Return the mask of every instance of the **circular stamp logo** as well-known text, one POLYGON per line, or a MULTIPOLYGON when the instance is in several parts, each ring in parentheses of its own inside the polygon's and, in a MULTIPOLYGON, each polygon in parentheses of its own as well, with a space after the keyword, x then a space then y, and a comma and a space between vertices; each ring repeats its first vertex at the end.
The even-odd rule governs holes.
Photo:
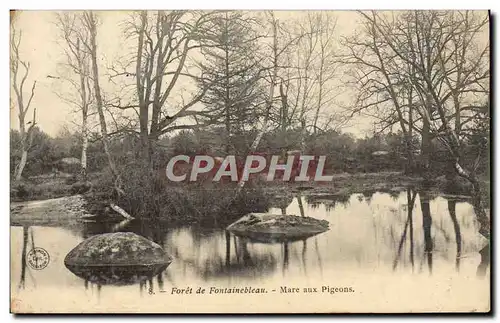
POLYGON ((49 264, 50 258, 49 253, 44 249, 39 247, 35 247, 35 248, 30 250, 27 255, 27 262, 29 266, 33 269, 37 270, 41 270, 45 268, 49 264))

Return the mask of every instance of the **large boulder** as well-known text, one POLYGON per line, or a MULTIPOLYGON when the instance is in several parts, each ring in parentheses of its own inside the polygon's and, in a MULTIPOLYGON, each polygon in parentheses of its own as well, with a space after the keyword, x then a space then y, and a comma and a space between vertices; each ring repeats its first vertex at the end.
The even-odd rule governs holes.
POLYGON ((129 232, 119 232, 96 235, 91 237, 82 242, 69 252, 64 261, 66 267, 76 275, 84 279, 95 283, 104 284, 127 284, 139 282, 152 277, 163 271, 171 262, 172 260, 164 251, 161 246, 139 235, 129 232))
POLYGON ((226 230, 238 236, 248 238, 255 241, 267 243, 282 242, 288 242, 305 239, 315 235, 329 230, 329 222, 325 220, 320 220, 309 217, 300 217, 292 215, 285 215, 262 213, 250 213, 228 226, 226 230))

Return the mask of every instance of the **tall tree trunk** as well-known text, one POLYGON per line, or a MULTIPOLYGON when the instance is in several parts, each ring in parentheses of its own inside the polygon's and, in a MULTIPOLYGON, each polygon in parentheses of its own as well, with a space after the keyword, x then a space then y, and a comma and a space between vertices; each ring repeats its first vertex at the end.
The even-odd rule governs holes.
MULTIPOLYGON (((268 99, 266 103, 266 112, 263 123, 262 128, 257 135, 252 144, 249 150, 249 154, 250 153, 254 152, 257 148, 264 134, 267 130, 270 112, 272 107, 274 96, 274 89, 276 85, 276 81, 278 72, 278 52, 277 29, 277 21, 273 19, 273 73, 272 73, 269 91, 269 95, 268 99)), ((239 193, 244 186, 245 182, 242 176, 238 183, 237 193, 239 193)))
POLYGON ((225 18, 225 29, 224 31, 226 35, 225 39, 224 50, 224 56, 225 54, 224 61, 225 65, 224 68, 225 78, 224 82, 225 88, 224 104, 225 114, 225 124, 227 139, 226 145, 225 150, 226 148, 226 154, 229 154, 230 149, 231 145, 230 140, 231 142, 231 117, 230 115, 231 111, 230 90, 229 86, 230 82, 229 68, 229 61, 228 32, 229 34, 228 27, 228 14, 226 11, 225 18))
POLYGON ((26 131, 24 130, 24 126, 22 126, 22 132, 21 130, 22 136, 22 152, 20 161, 16 168, 15 181, 17 182, 21 180, 22 176, 22 174, 27 163, 28 153, 28 151, 32 144, 33 136, 33 132, 35 123, 36 115, 35 117, 36 109, 34 112, 32 123, 28 130, 26 131))
POLYGON ((414 154, 413 147, 413 93, 413 89, 410 87, 408 95, 408 132, 404 133, 405 149, 407 157, 406 173, 411 174, 414 172, 415 168, 414 154))
MULTIPOLYGON (((151 123, 149 136, 150 142, 156 141, 159 136, 159 120, 161 112, 161 86, 163 83, 163 74, 164 68, 163 63, 164 57, 163 46, 163 41, 165 29, 164 22, 161 20, 164 19, 164 12, 160 10, 157 14, 156 28, 157 44, 158 51, 156 65, 156 70, 155 75, 157 79, 155 86, 153 104, 153 109, 151 117, 151 123)), ((142 15, 143 19, 145 19, 144 12, 142 15)), ((152 149, 153 148, 150 143, 149 148, 152 149)), ((142 39, 138 40, 142 43, 142 39)), ((150 152, 152 155, 153 151, 150 152)))
POLYGON ((479 233, 485 237, 485 238, 489 239, 490 235, 490 221, 488 216, 483 205, 481 189, 480 184, 474 173, 472 173, 464 169, 457 158, 455 162, 455 169, 458 175, 466 179, 471 183, 472 187, 471 195, 472 199, 472 203, 476 218, 479 224, 479 233))
MULTIPOLYGON (((424 179, 429 179, 430 156, 430 124, 428 118, 423 118, 422 122, 423 122, 422 128, 421 139, 421 161, 420 170, 424 179)), ((428 106, 423 108, 428 109, 428 106)))
POLYGON ((284 134, 287 130, 288 126, 288 99, 286 94, 284 90, 283 82, 284 81, 280 82, 280 86, 279 91, 280 89, 281 106, 281 110, 280 117, 281 121, 280 122, 281 130, 284 134))
POLYGON ((14 28, 11 32, 10 46, 11 50, 11 62, 10 66, 11 76, 11 83, 15 93, 17 101, 21 143, 22 154, 21 159, 15 170, 15 182, 20 181, 27 162, 28 153, 32 140, 32 130, 34 129, 36 122, 36 106, 33 111, 33 118, 27 132, 26 129, 26 115, 29 109, 33 99, 37 82, 34 80, 31 90, 31 94, 27 102, 25 102, 23 94, 25 82, 28 76, 30 69, 30 62, 22 61, 19 54, 19 48, 21 41, 21 34, 16 37, 17 34, 14 28), (20 82, 18 82, 19 64, 24 65, 25 72, 20 82))
POLYGON ((82 145, 81 158, 82 178, 85 182, 87 179, 87 159, 88 139, 87 118, 85 114, 82 119, 82 145))
POLYGON ((23 146, 23 149, 20 161, 16 168, 15 181, 17 182, 21 180, 23 171, 26 165, 27 161, 27 158, 28 152, 23 146))
POLYGON ((90 50, 91 58, 94 89, 96 100, 96 105, 98 113, 101 131, 102 140, 104 148, 105 154, 107 158, 110 170, 113 176, 115 189, 118 195, 125 194, 121 188, 121 179, 118 172, 113 158, 111 154, 106 121, 104 113, 104 106, 101 94, 101 90, 99 82, 99 73, 97 59, 97 23, 93 12, 86 12, 85 17, 86 23, 89 30, 90 38, 90 50))
MULTIPOLYGON (((149 120, 149 95, 146 95, 144 90, 146 85, 141 83, 141 77, 143 74, 142 62, 145 31, 147 19, 147 12, 142 10, 140 15, 141 19, 141 25, 138 34, 138 45, 136 61, 136 87, 139 99, 139 122, 141 146, 141 154, 146 164, 150 165, 150 142, 149 137, 150 137, 148 124, 149 120)), ((147 89, 148 94, 151 88, 148 85, 147 89)), ((158 102, 154 102, 155 106, 161 104, 158 102)))
MULTIPOLYGON (((23 171, 27 162, 27 158, 28 152, 26 141, 27 140, 26 136, 25 121, 25 113, 23 113, 24 108, 22 102, 18 103, 20 105, 20 109, 19 116, 18 115, 20 125, 21 149, 22 149, 21 158, 17 166, 16 165, 15 177, 15 181, 18 182, 21 180, 23 171)), ((19 101, 19 97, 18 95, 18 99, 19 101)))
MULTIPOLYGON (((288 126, 288 99, 286 94, 284 90, 283 81, 281 81, 280 84, 279 88, 281 101, 280 124, 281 129, 282 133, 281 135, 285 138, 287 137, 286 133, 288 126)), ((288 146, 288 142, 286 142, 286 143, 281 149, 281 158, 285 159, 287 154, 288 146)))
POLYGON ((316 136, 317 130, 317 124, 319 117, 319 113, 322 105, 323 93, 323 85, 324 87, 323 80, 324 60, 324 50, 322 47, 322 57, 320 66, 319 77, 318 81, 319 85, 318 101, 317 106, 315 113, 313 127, 313 131, 316 136))
MULTIPOLYGON (((90 84, 88 83, 90 75, 89 74, 89 70, 88 59, 84 56, 83 51, 80 46, 80 38, 81 37, 77 38, 76 47, 74 51, 73 50, 78 66, 78 72, 80 80, 80 95, 81 101, 82 123, 81 127, 82 135, 81 165, 81 176, 83 181, 87 181, 87 158, 88 136, 88 126, 87 124, 90 96, 87 99, 87 85, 89 94, 91 94, 90 84)), ((71 46, 70 41, 67 45, 71 46)))
POLYGON ((306 121, 304 117, 299 121, 301 122, 300 139, 300 149, 302 154, 305 153, 306 147, 306 138, 307 134, 306 125, 306 121))
POLYGON ((461 118, 460 111, 461 113, 460 107, 460 103, 459 96, 456 90, 454 90, 452 91, 453 95, 453 100, 455 108, 455 114, 454 118, 455 124, 455 132, 458 134, 462 133, 461 132, 461 118))

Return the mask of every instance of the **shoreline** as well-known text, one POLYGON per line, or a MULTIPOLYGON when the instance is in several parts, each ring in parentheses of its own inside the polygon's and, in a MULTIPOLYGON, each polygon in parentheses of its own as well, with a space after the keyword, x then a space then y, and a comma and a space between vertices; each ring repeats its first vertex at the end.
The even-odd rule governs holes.
MULTIPOLYGON (((282 204, 284 200, 288 200, 297 196, 310 197, 319 199, 318 201, 331 199, 346 200, 353 194, 371 194, 378 192, 392 194, 398 194, 409 188, 420 190, 424 189, 430 197, 443 196, 461 201, 467 201, 471 197, 466 194, 451 194, 442 189, 447 186, 443 182, 438 180, 430 185, 425 185, 423 178, 412 177, 398 172, 382 172, 378 173, 333 174, 334 180, 330 182, 265 182, 255 183, 255 189, 259 189, 268 200, 269 208, 282 204)), ((45 222, 53 220, 47 214, 53 213, 57 215, 53 218, 56 222, 68 210, 78 210, 78 215, 85 214, 85 217, 71 216, 71 218, 86 220, 91 218, 98 222, 106 222, 124 220, 107 207, 107 199, 92 191, 84 194, 72 194, 50 199, 18 201, 11 199, 10 214, 11 223, 23 222, 33 220, 45 222), (40 216, 25 214, 27 211, 26 207, 31 208, 36 205, 49 205, 43 210, 38 212, 40 216), (71 203, 74 198, 78 203, 71 203), (54 211, 50 206, 52 202, 54 211)), ((172 219, 176 223, 192 224, 204 219, 172 219)), ((178 190, 187 190, 190 186, 178 186, 178 190)), ((139 216, 137 218, 148 219, 150 217, 139 216)), ((168 220, 161 217, 154 220, 168 220)), ((230 191, 235 190, 231 186, 230 191)))

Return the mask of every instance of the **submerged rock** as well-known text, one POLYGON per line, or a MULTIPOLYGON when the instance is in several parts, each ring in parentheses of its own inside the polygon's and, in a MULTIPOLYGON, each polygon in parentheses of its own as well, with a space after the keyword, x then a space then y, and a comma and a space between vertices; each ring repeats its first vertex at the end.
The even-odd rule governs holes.
POLYGON ((228 226, 227 230, 235 235, 248 238, 260 242, 288 242, 298 240, 302 240, 315 235, 329 230, 329 222, 325 220, 320 220, 309 217, 300 217, 292 215, 283 215, 263 213, 250 213, 228 226))
POLYGON ((164 251, 161 246, 139 235, 129 232, 118 232, 97 235, 90 237, 82 242, 69 252, 64 261, 65 266, 76 275, 89 281, 102 284, 124 284, 133 283, 147 279, 161 272, 170 264, 172 260, 164 251))

